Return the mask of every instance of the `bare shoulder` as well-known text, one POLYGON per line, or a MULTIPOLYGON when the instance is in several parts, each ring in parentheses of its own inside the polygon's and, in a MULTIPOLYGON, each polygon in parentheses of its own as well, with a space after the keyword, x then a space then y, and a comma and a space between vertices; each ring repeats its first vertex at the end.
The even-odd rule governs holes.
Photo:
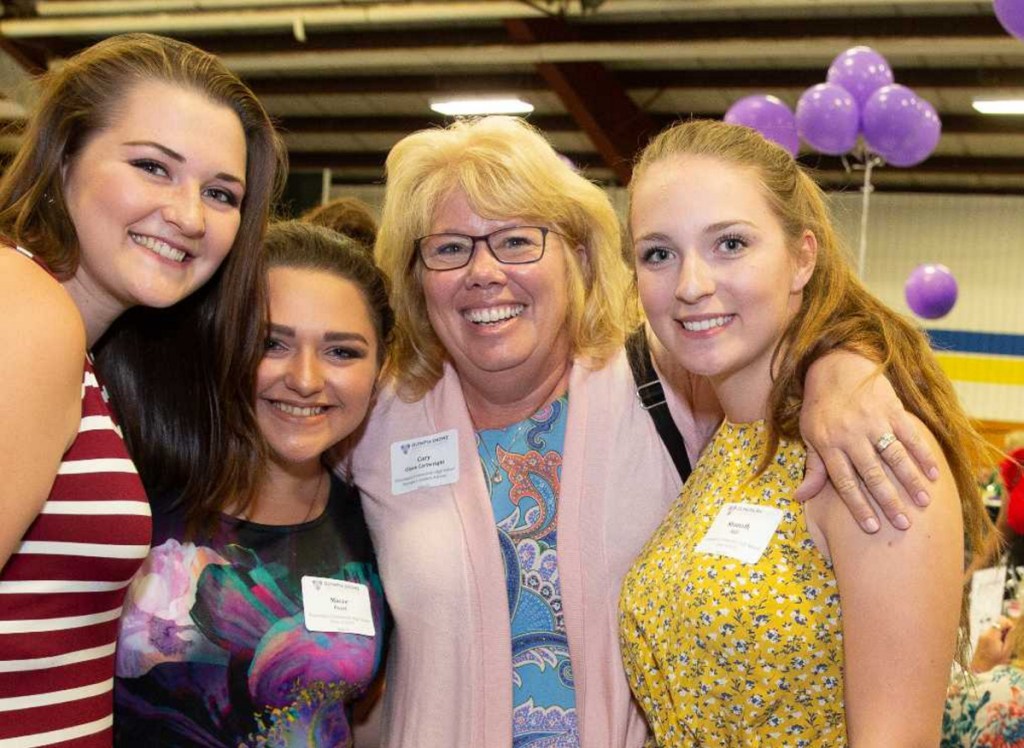
POLYGON ((8 411, 15 417, 29 417, 33 409, 56 410, 65 414, 64 422, 69 421, 80 397, 82 367, 86 351, 86 335, 83 321, 76 306, 64 288, 35 263, 14 251, 0 249, 0 351, 0 380, 7 390, 8 411))
POLYGON ((0 327, 0 336, 6 344, 4 354, 11 354, 13 345, 17 350, 24 346, 38 350, 46 346, 54 346, 80 360, 85 352, 85 329, 80 313, 69 295, 59 283, 33 261, 15 251, 4 248, 0 250, 0 318, 5 322, 0 327))

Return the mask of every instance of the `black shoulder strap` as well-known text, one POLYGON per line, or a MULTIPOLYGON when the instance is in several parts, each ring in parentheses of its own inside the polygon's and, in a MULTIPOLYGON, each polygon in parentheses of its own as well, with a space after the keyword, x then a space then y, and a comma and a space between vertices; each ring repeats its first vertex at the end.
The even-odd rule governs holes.
POLYGON ((628 339, 626 345, 627 356, 636 385, 636 392, 642 406, 650 415, 662 440, 672 459, 683 482, 687 480, 691 472, 691 467, 683 438, 671 416, 662 385, 654 367, 646 337, 646 330, 641 326, 628 339))

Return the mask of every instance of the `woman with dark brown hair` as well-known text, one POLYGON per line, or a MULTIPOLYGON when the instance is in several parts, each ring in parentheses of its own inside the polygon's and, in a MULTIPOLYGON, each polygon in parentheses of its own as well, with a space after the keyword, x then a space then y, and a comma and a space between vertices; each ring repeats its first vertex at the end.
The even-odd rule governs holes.
MULTIPOLYGON (((102 41, 46 75, 20 149, 0 183, 0 231, 11 244, 0 250, 0 377, 8 388, 0 421, 0 510, 5 518, 0 534, 0 711, 18 714, 0 721, 0 741, 36 746, 72 742, 83 747, 111 745, 113 652, 124 589, 149 549, 151 511, 89 354, 121 316, 135 307, 172 308, 213 278, 224 281, 216 302, 193 303, 203 324, 190 331, 201 344, 228 322, 242 335, 258 336, 260 321, 245 314, 262 303, 261 271, 255 256, 284 159, 279 141, 264 110, 248 89, 214 57, 188 44, 148 35, 129 35, 102 41)), ((137 386, 119 392, 143 393, 133 349, 110 347, 101 369, 137 386)), ((125 416, 135 413, 128 399, 121 398, 125 416)))
POLYGON ((369 408, 386 351, 393 320, 382 275, 358 243, 324 228, 291 221, 270 226, 265 239, 269 295, 269 321, 264 339, 248 346, 261 357, 246 405, 254 410, 259 430, 248 449, 256 468, 245 482, 230 481, 231 470, 207 487, 202 500, 153 501, 154 546, 126 596, 117 650, 115 743, 126 746, 153 745, 285 745, 350 746, 352 703, 362 696, 380 668, 386 638, 384 598, 372 547, 355 487, 330 474, 321 456, 358 431, 369 408))

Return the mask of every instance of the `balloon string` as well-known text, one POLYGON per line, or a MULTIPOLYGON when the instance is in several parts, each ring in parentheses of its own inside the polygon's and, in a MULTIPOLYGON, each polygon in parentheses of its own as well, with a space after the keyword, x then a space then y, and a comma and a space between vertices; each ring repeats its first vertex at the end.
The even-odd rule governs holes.
POLYGON ((871 183, 871 173, 876 160, 869 154, 865 160, 864 175, 864 184, 862 188, 862 207, 860 227, 858 263, 859 274, 862 280, 865 279, 867 246, 867 237, 870 197, 874 189, 871 183))

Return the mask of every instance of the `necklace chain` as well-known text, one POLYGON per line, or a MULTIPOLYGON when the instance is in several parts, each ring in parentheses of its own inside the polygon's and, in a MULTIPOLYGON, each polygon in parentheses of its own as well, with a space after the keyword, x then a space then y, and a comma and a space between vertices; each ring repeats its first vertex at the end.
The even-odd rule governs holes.
MULTIPOLYGON (((495 455, 493 468, 488 468, 487 461, 483 458, 486 452, 482 452, 480 456, 483 469, 488 483, 496 485, 502 483, 501 467, 496 454, 495 455)), ((514 445, 518 439, 528 427, 536 425, 532 417, 529 417, 522 422, 518 426, 507 443, 510 447, 514 445)))

